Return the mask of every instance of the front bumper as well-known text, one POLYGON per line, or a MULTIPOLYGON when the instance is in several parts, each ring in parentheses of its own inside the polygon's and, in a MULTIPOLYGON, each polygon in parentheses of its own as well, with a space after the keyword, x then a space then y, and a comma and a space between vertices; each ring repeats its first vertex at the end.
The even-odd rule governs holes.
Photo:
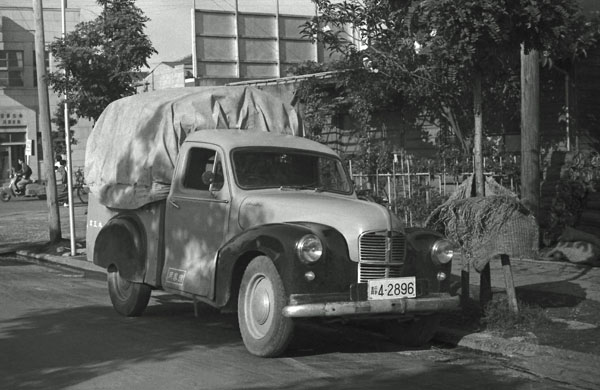
POLYGON ((283 315, 286 317, 298 318, 315 317, 331 317, 382 314, 431 314, 441 312, 460 310, 460 297, 444 293, 438 294, 430 294, 424 297, 416 298, 404 298, 385 300, 341 301, 331 302, 310 303, 296 304, 289 305, 283 308, 283 315))

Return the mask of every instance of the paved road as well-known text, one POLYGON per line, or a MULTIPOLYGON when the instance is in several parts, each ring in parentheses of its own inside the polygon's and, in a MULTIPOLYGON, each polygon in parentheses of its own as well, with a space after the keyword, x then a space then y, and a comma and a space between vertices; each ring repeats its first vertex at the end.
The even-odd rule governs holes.
POLYGON ((241 342, 235 316, 219 314, 210 308, 201 305, 197 319, 190 303, 167 294, 154 294, 145 316, 138 318, 119 317, 110 306, 105 281, 87 278, 79 272, 38 265, 13 257, 0 257, 0 388, 21 390, 44 389, 377 389, 483 389, 557 389, 570 387, 535 377, 510 366, 510 361, 461 349, 451 349, 438 346, 409 350, 363 330, 347 326, 307 324, 301 326, 294 343, 285 357, 274 359, 261 359, 249 355, 241 342))

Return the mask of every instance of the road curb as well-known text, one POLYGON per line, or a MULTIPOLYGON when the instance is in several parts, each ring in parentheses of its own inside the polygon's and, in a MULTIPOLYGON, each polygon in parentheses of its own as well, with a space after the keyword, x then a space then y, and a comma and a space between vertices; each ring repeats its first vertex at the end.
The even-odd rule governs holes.
POLYGON ((441 327, 435 336, 436 340, 449 344, 471 349, 510 357, 512 365, 525 369, 537 375, 557 381, 564 382, 588 389, 595 389, 600 388, 600 378, 597 374, 600 363, 600 356, 542 345, 539 345, 535 335, 529 334, 523 336, 506 338, 487 332, 468 333, 464 331, 441 327))
POLYGON ((90 272, 101 275, 106 275, 106 270, 88 261, 68 256, 57 256, 25 250, 17 250, 16 254, 36 259, 45 262, 56 264, 67 267, 90 272))

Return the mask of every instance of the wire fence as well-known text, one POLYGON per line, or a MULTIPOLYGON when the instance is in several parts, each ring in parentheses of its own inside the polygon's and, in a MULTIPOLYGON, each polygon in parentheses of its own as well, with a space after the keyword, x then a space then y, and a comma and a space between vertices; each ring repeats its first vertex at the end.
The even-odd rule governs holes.
MULTIPOLYGON (((468 178, 473 173, 463 173, 459 175, 450 175, 444 172, 440 173, 428 172, 402 173, 396 172, 394 173, 381 173, 371 174, 353 173, 352 176, 358 192, 373 200, 386 206, 403 219, 408 226, 421 226, 430 212, 446 200, 464 180, 468 178)), ((492 172, 485 172, 485 176, 492 177, 501 185, 516 193, 519 191, 517 178, 492 172)))

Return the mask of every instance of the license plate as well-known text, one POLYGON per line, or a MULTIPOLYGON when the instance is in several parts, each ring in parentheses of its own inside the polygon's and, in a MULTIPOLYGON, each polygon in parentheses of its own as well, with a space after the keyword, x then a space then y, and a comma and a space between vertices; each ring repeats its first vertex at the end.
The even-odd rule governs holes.
POLYGON ((368 300, 380 300, 400 298, 416 298, 416 277, 401 277, 403 278, 398 278, 376 279, 368 281, 368 300))

